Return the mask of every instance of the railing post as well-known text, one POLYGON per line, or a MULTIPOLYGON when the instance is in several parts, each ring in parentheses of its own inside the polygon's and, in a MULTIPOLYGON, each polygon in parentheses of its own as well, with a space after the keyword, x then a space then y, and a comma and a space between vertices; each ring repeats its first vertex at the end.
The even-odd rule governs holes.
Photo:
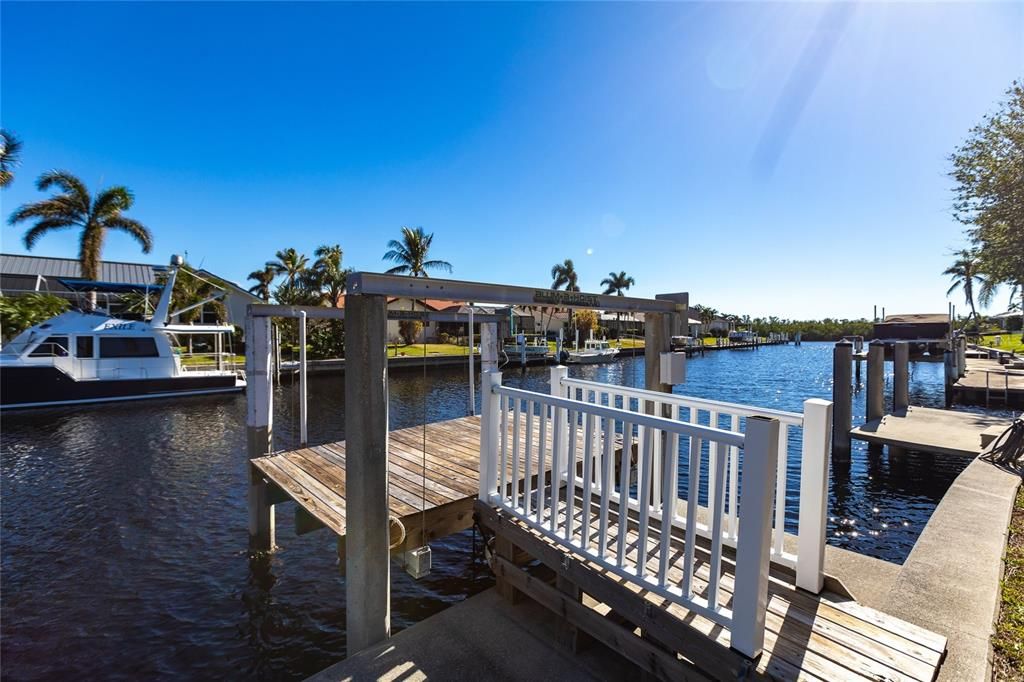
MULTIPOLYGON (((553 422, 552 439, 553 447, 557 452, 557 461, 562 465, 562 469, 559 473, 562 481, 569 482, 568 473, 568 414, 564 408, 553 408, 553 422)), ((550 381, 549 394, 556 397, 565 397, 565 389, 562 382, 568 378, 568 368, 562 365, 558 365, 550 368, 550 381)), ((556 499, 558 492, 554 489, 551 496, 556 499)))
POLYGON ((772 522, 772 510, 779 453, 778 446, 780 423, 777 419, 756 416, 747 418, 743 460, 743 488, 740 503, 739 533, 737 542, 731 647, 747 657, 756 658, 763 651, 770 561, 772 522))
POLYGON ((498 429, 500 421, 500 407, 499 396, 494 392, 494 388, 501 385, 502 374, 495 370, 486 370, 481 373, 481 414, 479 499, 489 503, 494 496, 498 494, 498 429))
POLYGON ((804 403, 803 433, 799 509, 799 519, 796 582, 798 587, 816 594, 822 590, 824 583, 824 558, 827 527, 826 523, 829 487, 829 454, 833 406, 829 401, 818 399, 808 399, 804 403))

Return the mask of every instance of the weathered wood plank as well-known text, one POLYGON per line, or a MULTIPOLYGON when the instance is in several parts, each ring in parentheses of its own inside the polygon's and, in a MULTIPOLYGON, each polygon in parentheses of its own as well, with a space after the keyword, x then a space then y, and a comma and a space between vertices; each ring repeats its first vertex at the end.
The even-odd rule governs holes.
MULTIPOLYGON (((770 579, 765 652, 757 661, 755 672, 777 679, 885 679, 918 682, 930 682, 941 659, 941 652, 920 643, 920 639, 944 649, 944 638, 920 637, 916 627, 858 605, 852 606, 837 595, 827 595, 827 599, 796 590, 789 575, 782 580, 775 576, 770 579)), ((498 522, 499 513, 478 502, 476 512, 501 534, 517 536, 514 541, 560 574, 568 571, 574 583, 649 633, 656 640, 675 648, 687 657, 696 650, 706 657, 708 651, 729 651, 728 630, 665 599, 648 594, 644 589, 602 569, 599 565, 561 547, 510 517, 498 522), (647 625, 652 614, 664 614, 662 621, 647 625), (674 623, 685 623, 688 629, 683 635, 674 623), (703 640, 703 647, 689 640, 703 640)), ((693 587, 700 593, 706 593, 710 569, 705 547, 698 547, 693 587)), ((734 586, 732 557, 724 561, 719 590, 725 605, 731 604, 734 586)), ((669 575, 670 582, 682 581, 681 551, 676 550, 669 575)), ((716 677, 732 677, 739 673, 727 663, 715 673, 716 677)), ((619 526, 616 518, 608 543, 608 548, 616 545, 619 526)), ((714 671, 707 665, 723 665, 722 661, 696 661, 703 670, 714 671)), ((635 529, 628 530, 627 538, 633 547, 638 539, 635 529)), ((673 547, 683 544, 677 529, 673 529, 673 547)), ((649 571, 656 569, 657 557, 648 553, 649 571)), ((581 509, 572 510, 578 525, 582 518, 581 509)), ((656 543, 661 534, 654 528, 651 537, 656 543)), ((565 508, 559 509, 559 518, 564 520, 565 508)))

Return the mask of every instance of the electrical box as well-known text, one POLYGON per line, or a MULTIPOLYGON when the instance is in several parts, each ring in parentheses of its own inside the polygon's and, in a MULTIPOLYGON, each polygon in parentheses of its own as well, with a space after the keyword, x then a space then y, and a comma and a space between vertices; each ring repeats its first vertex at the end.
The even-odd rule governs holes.
POLYGON ((660 354, 660 383, 673 385, 685 383, 686 377, 686 356, 685 352, 665 352, 660 354))
POLYGON ((431 551, 428 545, 405 552, 405 569, 408 574, 415 579, 419 579, 429 574, 431 569, 431 551))

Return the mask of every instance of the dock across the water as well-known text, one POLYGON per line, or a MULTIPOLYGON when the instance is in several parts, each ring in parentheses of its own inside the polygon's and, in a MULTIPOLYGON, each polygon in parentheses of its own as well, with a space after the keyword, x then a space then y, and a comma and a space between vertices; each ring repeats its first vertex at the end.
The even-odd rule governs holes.
POLYGON ((977 456, 987 444, 1009 426, 1009 420, 984 414, 911 406, 866 423, 851 430, 850 434, 853 438, 875 444, 911 450, 972 457, 977 456))

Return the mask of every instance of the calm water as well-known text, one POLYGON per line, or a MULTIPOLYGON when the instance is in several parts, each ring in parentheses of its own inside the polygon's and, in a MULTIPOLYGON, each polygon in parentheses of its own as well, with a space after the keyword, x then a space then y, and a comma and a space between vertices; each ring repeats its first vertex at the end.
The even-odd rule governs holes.
MULTIPOLYGON (((268 558, 251 559, 247 550, 245 398, 230 396, 5 413, 0 454, 2 506, 2 585, 0 654, 6 679, 127 678, 151 677, 298 679, 324 668, 344 656, 345 584, 338 572, 333 536, 325 531, 295 537, 290 504, 278 506, 278 552, 268 558)), ((903 561, 939 499, 966 463, 959 459, 913 453, 895 459, 858 445, 849 464, 833 466, 829 542, 890 561, 903 561)), ((831 396, 831 344, 806 344, 746 351, 719 351, 690 361, 686 394, 798 411, 804 398, 831 396)), ((474 551, 475 537, 468 531, 433 544, 433 573, 418 582, 393 569, 393 629, 402 629, 493 584, 488 571, 474 551)), ((432 371, 425 379, 417 373, 392 375, 390 416, 393 429, 465 415, 467 394, 463 371, 432 371)), ((310 436, 312 443, 343 438, 344 386, 336 376, 310 378, 310 436)), ((643 385, 643 358, 625 358, 610 366, 573 368, 572 375, 631 387, 643 385)), ((916 363, 911 367, 911 400, 915 405, 942 406, 942 364, 916 363)), ((288 447, 296 442, 295 386, 282 386, 275 395, 276 447, 288 447)), ((506 385, 547 391, 547 368, 506 371, 506 385)), ((855 423, 864 419, 863 392, 854 405, 855 423)))

